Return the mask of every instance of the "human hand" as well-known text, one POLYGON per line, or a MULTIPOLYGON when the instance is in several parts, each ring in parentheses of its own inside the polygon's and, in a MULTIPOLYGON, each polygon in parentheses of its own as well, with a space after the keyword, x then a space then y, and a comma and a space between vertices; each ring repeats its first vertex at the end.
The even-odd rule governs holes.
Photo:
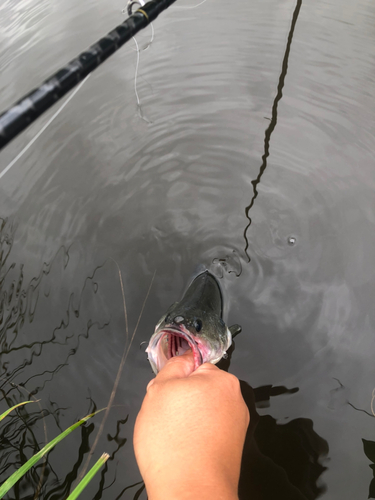
POLYGON ((189 352, 181 356, 173 357, 150 383, 135 425, 134 436, 134 449, 139 468, 145 483, 149 500, 212 499, 237 499, 237 491, 242 452, 247 428, 249 423, 249 413, 241 394, 239 382, 236 377, 221 370, 209 363, 204 364, 194 371, 193 355, 189 352))

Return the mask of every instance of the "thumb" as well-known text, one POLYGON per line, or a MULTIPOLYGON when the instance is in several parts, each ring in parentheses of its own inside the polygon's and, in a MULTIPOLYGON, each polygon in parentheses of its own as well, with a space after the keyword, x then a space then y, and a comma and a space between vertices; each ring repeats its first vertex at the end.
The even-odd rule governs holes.
POLYGON ((153 385, 153 383, 165 382, 171 379, 182 378, 187 378, 194 370, 194 358, 193 353, 189 350, 182 355, 173 357, 168 361, 158 374, 148 385, 147 389, 153 385))

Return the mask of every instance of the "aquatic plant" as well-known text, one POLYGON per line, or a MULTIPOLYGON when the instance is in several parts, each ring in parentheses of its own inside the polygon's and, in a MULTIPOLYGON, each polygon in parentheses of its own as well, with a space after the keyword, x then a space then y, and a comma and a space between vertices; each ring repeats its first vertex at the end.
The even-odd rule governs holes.
MULTIPOLYGON (((44 456, 61 441, 73 431, 102 410, 99 410, 84 417, 61 433, 51 441, 44 446, 39 452, 35 454, 6 480, 0 487, 0 499, 2 499, 7 492, 25 475, 28 470, 32 467, 44 456)), ((78 496, 91 480, 101 467, 108 460, 109 456, 107 453, 104 453, 95 464, 83 478, 69 496, 67 500, 75 500, 78 496)), ((0 421, 4 419, 11 411, 25 404, 36 402, 34 401, 25 401, 13 406, 0 415, 0 421)))

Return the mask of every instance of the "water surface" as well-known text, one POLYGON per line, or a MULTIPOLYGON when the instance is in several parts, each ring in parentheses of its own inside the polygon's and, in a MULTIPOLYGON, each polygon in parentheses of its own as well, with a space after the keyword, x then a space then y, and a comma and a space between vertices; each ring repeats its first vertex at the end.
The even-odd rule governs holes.
MULTIPOLYGON (((152 372, 140 343, 149 339, 157 321, 170 304, 181 297, 190 280, 205 267, 218 276, 225 295, 225 320, 243 325, 230 359, 222 365, 241 379, 245 397, 252 410, 253 428, 246 445, 240 489, 240 499, 367 499, 373 474, 361 440, 375 442, 375 424, 370 406, 375 380, 374 356, 375 236, 374 102, 375 6, 372 1, 242 1, 234 7, 221 0, 190 9, 195 3, 180 0, 156 20, 153 46, 141 53, 137 88, 141 103, 141 118, 134 92, 136 54, 130 42, 92 74, 84 86, 52 124, 0 180, 0 253, 1 411, 33 394, 41 403, 24 408, 3 422, 1 473, 3 479, 45 443, 45 423, 48 439, 94 409, 107 406, 127 340, 119 275, 114 259, 122 273, 131 337, 155 272, 155 277, 117 389, 114 404, 95 449, 92 462, 106 450, 112 458, 81 497, 89 499, 146 498, 132 450, 132 435, 135 419, 152 372)), ((122 5, 113 1, 6 0, 0 7, 0 109, 5 108, 123 20, 122 5)), ((52 451, 42 474, 42 463, 8 494, 8 499, 32 499, 43 475, 39 498, 63 499, 80 471, 97 436, 102 413, 52 451)), ((4 169, 57 110, 57 105, 0 153, 0 170, 4 169)), ((150 39, 149 28, 137 38, 142 46, 150 39)))

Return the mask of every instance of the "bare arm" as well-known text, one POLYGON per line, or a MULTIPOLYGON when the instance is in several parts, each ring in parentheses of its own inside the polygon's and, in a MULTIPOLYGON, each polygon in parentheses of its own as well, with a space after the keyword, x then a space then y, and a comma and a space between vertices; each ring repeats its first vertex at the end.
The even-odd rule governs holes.
POLYGON ((242 452, 250 415, 241 395, 238 379, 207 362, 193 372, 193 359, 191 353, 172 358, 156 377, 150 383, 135 425, 134 438, 134 447, 137 461, 146 486, 149 500, 204 500, 209 499, 236 500, 242 452))

